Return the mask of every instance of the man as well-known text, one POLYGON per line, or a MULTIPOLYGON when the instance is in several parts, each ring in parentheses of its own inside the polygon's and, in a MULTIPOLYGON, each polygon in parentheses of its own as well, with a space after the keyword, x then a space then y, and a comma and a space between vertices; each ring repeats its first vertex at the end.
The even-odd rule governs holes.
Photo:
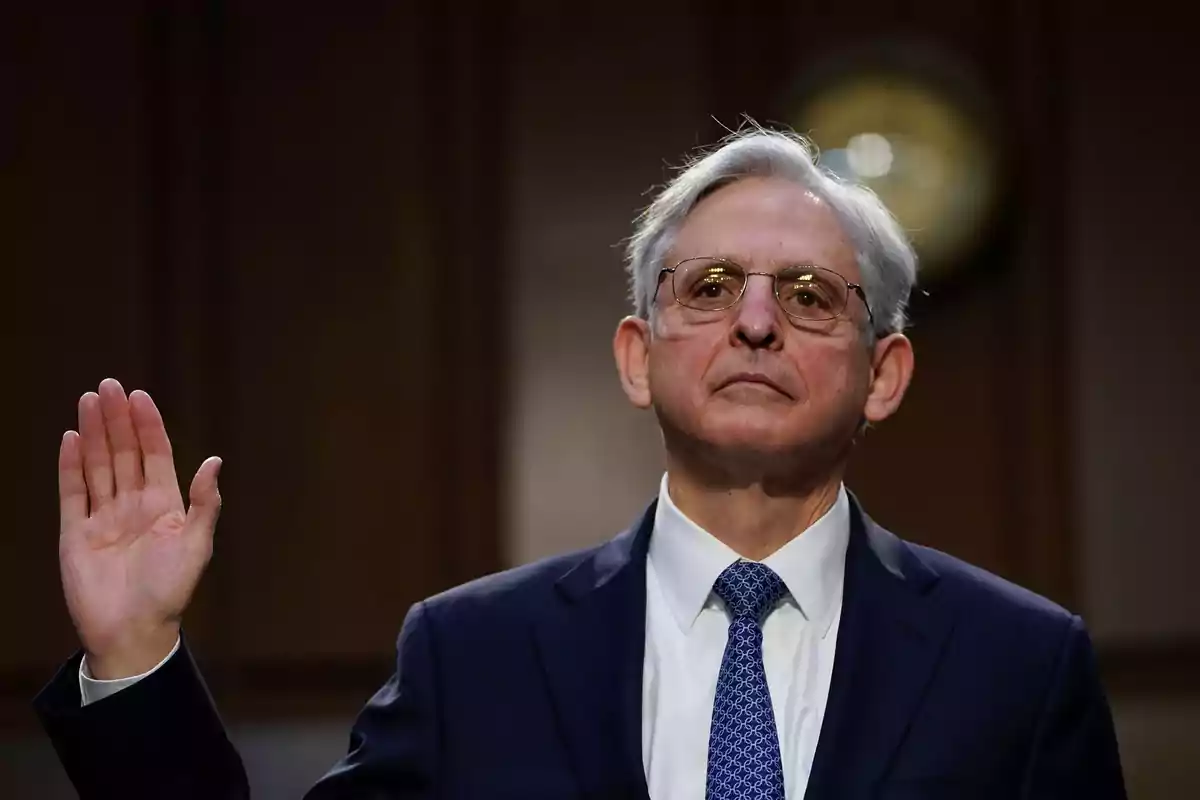
MULTIPOLYGON (((902 541, 870 520, 842 483, 849 452, 864 427, 883 421, 898 409, 913 372, 912 346, 902 333, 916 259, 895 221, 870 192, 828 178, 797 137, 752 129, 692 161, 640 217, 627 254, 636 314, 619 323, 613 346, 622 386, 633 405, 656 411, 668 459, 657 501, 631 529, 604 545, 484 578, 413 606, 400 632, 396 673, 360 713, 347 756, 310 792, 309 798, 771 798, 1124 798, 1111 718, 1081 620, 1049 602, 946 555, 902 541)), ((60 453, 62 575, 68 606, 84 646, 35 702, 73 783, 84 797, 246 797, 247 781, 180 635, 180 619, 210 554, 218 507, 216 458, 199 467, 185 512, 161 418, 149 397, 107 380, 79 401, 79 431, 65 434, 60 453)))

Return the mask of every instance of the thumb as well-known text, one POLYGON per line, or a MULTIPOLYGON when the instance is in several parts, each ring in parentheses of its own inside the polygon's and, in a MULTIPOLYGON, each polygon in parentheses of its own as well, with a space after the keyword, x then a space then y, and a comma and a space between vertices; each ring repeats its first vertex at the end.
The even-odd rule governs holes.
POLYGON ((221 458, 211 457, 201 465, 192 481, 189 492, 189 506, 186 523, 188 527, 198 526, 211 532, 215 527, 221 504, 217 481, 218 474, 222 465, 221 458))

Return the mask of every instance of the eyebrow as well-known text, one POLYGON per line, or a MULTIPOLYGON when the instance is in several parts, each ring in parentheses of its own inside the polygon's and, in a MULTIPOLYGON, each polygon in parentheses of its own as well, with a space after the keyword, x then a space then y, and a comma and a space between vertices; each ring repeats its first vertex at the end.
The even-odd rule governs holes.
MULTIPOLYGON (((768 266, 778 269, 782 269, 790 267, 820 267, 822 266, 820 262, 812 259, 794 259, 790 260, 772 260, 768 266)), ((693 257, 706 258, 704 257, 730 261, 742 267, 748 267, 752 259, 748 259, 736 256, 720 253, 718 254, 710 254, 693 257)), ((838 271, 828 267, 822 267, 831 271, 838 272, 838 271)))

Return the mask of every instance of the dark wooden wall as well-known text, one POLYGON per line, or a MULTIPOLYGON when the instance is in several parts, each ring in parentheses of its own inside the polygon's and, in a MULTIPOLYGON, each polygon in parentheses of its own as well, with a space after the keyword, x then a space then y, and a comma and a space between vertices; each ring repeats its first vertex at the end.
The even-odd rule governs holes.
MULTIPOLYGON (((185 476, 208 454, 223 455, 223 512, 214 561, 186 623, 222 704, 235 715, 309 711, 334 695, 339 713, 351 712, 385 675, 402 614, 418 598, 502 566, 504 487, 501 459, 509 391, 509 190, 517 143, 506 140, 512 95, 520 88, 548 150, 570 155, 579 130, 612 129, 572 167, 602 171, 660 123, 694 131, 662 160, 715 137, 744 112, 764 121, 786 119, 790 81, 835 48, 890 34, 917 34, 970 64, 997 105, 1013 174, 1007 224, 979 257, 1002 265, 917 310, 918 380, 898 419, 870 433, 851 480, 875 516, 901 533, 953 552, 1067 602, 1073 601, 1070 400, 1064 230, 1062 14, 1060 6, 1007 0, 876 4, 686 2, 546 10, 539 4, 358 3, 335 12, 296 4, 190 0, 3 12, 4 89, 15 125, 2 127, 5 308, 0 354, 7 379, 1 417, 9 427, 1 506, 9 512, 0 545, 0 719, 28 724, 27 700, 75 645, 57 578, 54 457, 79 395, 110 375, 151 392, 162 404, 185 476), (644 97, 630 119, 579 115, 552 56, 565 54, 593 92, 638 92, 623 63, 623 37, 656 38, 653 87, 685 87, 700 98, 694 126, 680 126, 679 105, 644 97), (546 62, 511 49, 516 22, 546 62), (684 53, 671 45, 672 24, 698 33, 684 53), (514 84, 514 74, 542 76, 535 91, 514 84)), ((610 213, 633 211, 644 197, 593 198, 610 213)), ((539 198, 549 219, 560 197, 539 198)))
POLYGON ((503 115, 503 38, 489 8, 469 18, 449 15, 442 3, 363 3, 335 15, 287 4, 238 4, 199 0, 53 13, 16 12, 9 32, 17 58, 14 148, 6 181, 6 275, 21 287, 6 298, 16 323, 2 345, 10 387, 3 405, 13 456, 6 465, 4 507, 11 509, 0 561, 0 670, 7 693, 28 695, 75 646, 60 591, 56 562, 55 442, 74 421, 74 401, 108 375, 151 392, 163 409, 185 484, 204 456, 221 454, 224 506, 214 559, 185 624, 221 694, 278 685, 361 669, 381 681, 400 621, 411 602, 500 566, 498 454, 504 375, 505 288, 502 271, 504 179, 495 132, 476 123, 503 115))

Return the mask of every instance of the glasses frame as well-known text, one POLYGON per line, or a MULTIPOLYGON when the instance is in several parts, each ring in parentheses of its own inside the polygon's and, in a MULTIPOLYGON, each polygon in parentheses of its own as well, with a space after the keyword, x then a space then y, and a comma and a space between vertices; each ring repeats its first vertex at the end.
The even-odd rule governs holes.
POLYGON ((788 317, 805 322, 821 322, 841 318, 849 307, 849 297, 852 292, 858 296, 867 312, 872 331, 875 329, 875 320, 864 290, 860 284, 848 281, 845 277, 833 270, 811 264, 801 264, 789 265, 793 268, 800 267, 819 271, 835 276, 845 284, 847 300, 842 309, 832 316, 818 319, 797 316, 791 313, 784 307, 779 295, 779 272, 775 273, 748 270, 740 264, 728 258, 705 256, 697 256, 679 260, 671 267, 660 269, 652 301, 656 302, 658 293, 666 275, 671 274, 671 289, 674 303, 693 311, 720 313, 734 307, 744 296, 750 276, 759 275, 771 278, 774 296, 780 308, 788 317), (679 299, 674 282, 675 274, 679 267, 691 261, 705 261, 725 264, 736 268, 745 274, 746 279, 737 297, 727 305, 716 309, 697 309, 684 303, 679 299))

